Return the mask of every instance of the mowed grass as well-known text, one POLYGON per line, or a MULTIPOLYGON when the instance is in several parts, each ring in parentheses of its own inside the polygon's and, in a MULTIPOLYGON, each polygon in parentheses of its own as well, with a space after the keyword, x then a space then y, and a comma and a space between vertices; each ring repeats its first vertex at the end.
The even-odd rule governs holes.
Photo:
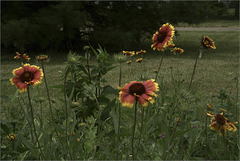
POLYGON ((175 26, 178 27, 239 27, 239 20, 210 20, 212 21, 208 21, 196 24, 191 24, 180 22, 175 26))
MULTIPOLYGON (((202 58, 198 60, 197 68, 192 87, 197 89, 197 93, 203 104, 213 101, 211 96, 217 95, 222 88, 227 89, 225 90, 235 98, 237 90, 236 87, 236 78, 238 78, 239 72, 239 33, 234 31, 228 32, 227 31, 221 32, 184 31, 179 31, 179 36, 175 37, 174 41, 177 47, 184 48, 185 52, 177 57, 172 55, 169 53, 165 53, 162 66, 159 73, 158 82, 163 80, 170 94, 173 89, 170 82, 172 78, 171 70, 176 79, 184 79, 184 87, 188 88, 194 65, 195 59, 198 55, 202 35, 207 35, 215 41, 216 50, 204 50, 202 58)), ((133 80, 140 80, 140 76, 144 68, 146 69, 145 77, 149 79, 155 79, 155 74, 154 70, 157 69, 160 62, 162 52, 154 51, 150 48, 151 42, 149 40, 149 48, 142 48, 148 52, 144 55, 144 59, 142 63, 137 63, 133 62, 132 65, 133 77, 131 77, 130 70, 130 66, 126 64, 123 65, 122 84, 123 85, 133 80)), ((1 104, 3 116, 10 104, 12 98, 16 90, 16 87, 10 84, 9 80, 12 76, 12 70, 20 66, 20 63, 10 59, 16 54, 14 53, 7 57, 2 58, 1 82, 1 104)), ((66 57, 60 57, 56 55, 50 55, 52 60, 47 64, 45 69, 48 82, 50 86, 62 84, 62 73, 64 72, 66 57)), ((108 81, 103 85, 110 85, 117 89, 119 74, 119 69, 117 66, 103 77, 108 81)), ((54 88, 50 88, 50 96, 57 101, 55 105, 57 105, 57 102, 64 98, 59 89, 54 88)), ((41 89, 40 97, 46 97, 44 86, 42 83, 39 87, 41 89)), ((35 64, 34 57, 33 56, 29 64, 35 64)), ((93 55, 91 63, 96 63, 93 55)), ((138 57, 132 57, 134 61, 138 57)), ((31 53, 29 53, 29 54, 31 58, 31 53)))

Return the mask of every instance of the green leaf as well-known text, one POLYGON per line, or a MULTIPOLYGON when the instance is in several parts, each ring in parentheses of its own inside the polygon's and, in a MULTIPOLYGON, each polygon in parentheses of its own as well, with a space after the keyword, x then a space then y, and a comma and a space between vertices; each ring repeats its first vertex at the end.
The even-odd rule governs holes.
POLYGON ((110 114, 113 119, 114 126, 115 132, 117 135, 118 129, 118 117, 117 116, 114 108, 113 107, 110 113, 110 114))
POLYGON ((104 121, 110 117, 110 113, 113 108, 114 110, 115 104, 116 99, 113 99, 104 109, 102 112, 101 116, 101 120, 104 121))
POLYGON ((6 134, 10 134, 11 132, 9 131, 11 131, 9 127, 6 125, 1 123, 1 128, 6 134))
POLYGON ((104 87, 103 86, 103 90, 102 94, 105 95, 118 95, 118 90, 113 88, 112 86, 108 85, 104 87))

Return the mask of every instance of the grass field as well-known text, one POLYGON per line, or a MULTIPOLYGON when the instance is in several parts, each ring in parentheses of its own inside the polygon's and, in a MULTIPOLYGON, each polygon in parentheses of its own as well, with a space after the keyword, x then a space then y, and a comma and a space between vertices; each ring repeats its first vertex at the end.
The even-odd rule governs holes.
MULTIPOLYGON (((191 76, 196 56, 198 55, 199 43, 202 35, 207 35, 214 40, 217 48, 216 50, 212 50, 204 51, 202 58, 199 60, 196 74, 193 84, 200 91, 199 94, 204 98, 206 102, 210 101, 211 96, 218 93, 223 87, 230 93, 234 95, 236 94, 236 84, 234 80, 239 74, 239 39, 238 32, 207 32, 185 31, 181 31, 179 36, 175 39, 175 44, 185 50, 185 52, 177 57, 166 53, 164 57, 162 68, 159 77, 168 83, 171 78, 171 67, 174 74, 181 74, 181 76, 185 81, 184 85, 188 86, 191 76)), ((16 88, 9 83, 8 79, 10 79, 12 75, 11 71, 20 65, 10 59, 15 55, 13 53, 8 60, 2 62, 2 90, 1 94, 10 98, 10 97, 14 92, 16 88)), ((51 85, 55 85, 60 84, 61 76, 65 66, 63 64, 66 58, 64 57, 60 58, 54 55, 52 57, 52 62, 49 62, 46 67, 46 73, 48 77, 48 80, 51 85)), ((154 78, 155 76, 154 70, 157 69, 161 58, 161 53, 154 52, 149 48, 144 56, 143 66, 145 67, 149 78, 154 78)), ((106 80, 112 80, 106 83, 116 87, 118 86, 118 68, 111 71, 105 76, 106 80)), ((128 75, 129 67, 126 63, 123 68, 123 82, 126 83, 132 80, 128 75)), ((137 78, 142 69, 141 64, 133 63, 131 68, 134 68, 134 78, 137 78)), ((4 108, 9 100, 4 100, 5 96, 2 100, 2 107, 4 108)), ((58 93, 53 90, 50 93, 54 96, 58 97, 58 93)), ((94 63, 94 57, 90 63, 94 63)))
MULTIPOLYGON (((142 143, 138 148, 139 149, 137 159, 143 160, 144 159, 163 160, 167 159, 174 160, 184 159, 188 160, 223 159, 234 159, 238 158, 239 154, 238 132, 230 136, 226 140, 221 140, 217 133, 207 129, 207 123, 209 126, 210 120, 206 119, 209 122, 204 122, 205 116, 206 104, 209 103, 221 107, 225 107, 224 101, 219 103, 219 99, 212 96, 219 95, 221 89, 225 89, 227 93, 230 97, 234 105, 226 109, 231 120, 239 118, 235 111, 238 106, 237 81, 239 78, 239 32, 235 31, 217 31, 213 32, 193 31, 179 31, 178 36, 173 39, 176 46, 184 49, 184 54, 177 56, 165 53, 162 66, 159 73, 157 81, 160 87, 155 104, 146 109, 145 123, 146 129, 143 128, 142 143), (194 92, 197 102, 192 101, 191 95, 187 91, 192 74, 195 59, 198 55, 200 45, 201 37, 206 35, 213 39, 216 46, 216 50, 204 50, 202 57, 198 62, 192 88, 194 92), (184 99, 178 102, 179 92, 184 95, 184 99), (167 136, 165 140, 158 137, 163 134, 167 136), (231 149, 222 149, 228 144, 231 149), (205 136, 210 138, 207 143, 205 136), (175 113, 173 105, 177 107, 175 113), (178 123, 177 119, 183 120, 178 123)), ((106 120, 101 134, 95 135, 93 125, 89 125, 88 130, 83 141, 83 159, 117 159, 130 160, 132 155, 130 144, 131 133, 132 129, 133 109, 123 108, 122 127, 120 151, 116 146, 118 143, 114 134, 115 123, 113 114, 111 113, 112 122, 106 120), (84 142, 89 142, 90 145, 86 146, 84 142), (89 134, 93 139, 86 138, 89 134), (97 135, 103 136, 98 138, 94 139, 97 135), (95 150, 97 146, 100 150, 95 150), (86 152, 88 147, 90 152, 86 152)), ((148 41, 149 47, 142 49, 148 51, 144 55, 142 63, 132 63, 133 75, 130 74, 130 66, 124 63, 122 70, 122 86, 126 83, 135 80, 140 80, 141 73, 148 79, 154 79, 156 74, 154 71, 158 68, 162 52, 153 51, 150 47, 152 41, 148 41)), ((62 75, 67 64, 65 65, 66 57, 60 57, 55 54, 49 53, 44 53, 50 55, 51 61, 47 64, 45 69, 50 91, 51 99, 55 100, 53 106, 54 109, 61 109, 64 99, 63 94, 59 89, 51 88, 51 86, 63 84, 62 75)), ((1 111, 2 119, 6 117, 11 101, 16 90, 16 87, 11 85, 9 80, 12 76, 12 70, 21 65, 12 60, 14 53, 7 56, 2 57, 1 64, 1 111)), ((107 80, 102 85, 110 85, 117 90, 119 78, 119 68, 116 62, 116 67, 103 77, 107 80)), ((33 96, 33 100, 41 97, 47 98, 43 83, 38 87, 42 93, 35 92, 33 96)), ((43 110, 46 115, 43 120, 48 118, 49 111, 47 102, 45 100, 43 110)), ((73 155, 76 148, 76 141, 70 140, 70 145, 73 155)), ((136 139, 141 138, 140 130, 140 122, 137 125, 136 139)), ((89 64, 96 65, 96 60, 93 55, 89 64)), ((39 112, 39 105, 36 103, 32 103, 37 107, 36 111, 39 112)), ((13 108, 18 108, 18 103, 14 102, 13 108)), ((33 57, 29 64, 35 64, 33 57)), ((50 150, 47 148, 46 152, 52 153, 51 146, 50 150)), ((76 132, 76 136, 80 135, 82 131, 76 132)), ((76 152, 76 158, 82 156, 76 152)), ((61 159, 53 154, 53 158, 61 159)), ((21 95, 26 98, 26 92, 21 95)), ((137 121, 141 122, 140 115, 137 121)), ((42 135, 48 137, 43 131, 42 135)), ((138 57, 133 57, 134 62, 138 57)), ((229 23, 230 26, 237 23, 229 23)), ((24 159, 32 159, 30 156, 24 159)), ((142 113, 138 111, 138 116, 142 113)), ((64 152, 63 157, 67 155, 64 152)))

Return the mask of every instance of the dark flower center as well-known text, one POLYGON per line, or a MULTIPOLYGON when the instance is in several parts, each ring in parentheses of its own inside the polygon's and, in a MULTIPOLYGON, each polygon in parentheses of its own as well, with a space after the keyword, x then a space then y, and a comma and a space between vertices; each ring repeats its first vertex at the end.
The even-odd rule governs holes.
POLYGON ((215 119, 220 126, 223 126, 225 123, 225 119, 222 115, 218 114, 215 116, 215 119))
POLYGON ((132 85, 129 87, 129 93, 132 95, 134 95, 134 93, 138 95, 140 95, 146 92, 146 90, 143 84, 139 83, 136 83, 132 85))
POLYGON ((167 33, 165 32, 159 32, 158 36, 157 37, 157 41, 161 43, 163 42, 167 35, 167 33))
POLYGON ((33 74, 32 73, 27 71, 28 72, 24 72, 20 78, 20 79, 22 82, 26 82, 27 80, 27 82, 32 80, 33 78, 33 74))

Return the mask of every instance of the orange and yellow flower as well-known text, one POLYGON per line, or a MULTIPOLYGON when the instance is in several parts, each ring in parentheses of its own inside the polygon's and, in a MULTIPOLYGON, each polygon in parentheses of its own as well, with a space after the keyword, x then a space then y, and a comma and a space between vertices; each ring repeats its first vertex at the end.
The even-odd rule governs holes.
POLYGON ((127 64, 131 64, 132 61, 131 60, 126 62, 127 64))
POLYGON ((38 67, 34 65, 26 64, 24 64, 23 67, 19 67, 19 68, 13 70, 13 72, 12 72, 15 77, 11 78, 10 81, 12 85, 16 85, 20 92, 25 92, 30 84, 34 86, 41 83, 41 82, 43 75, 43 74, 42 70, 38 67))
POLYGON ((25 53, 21 55, 19 52, 16 52, 17 55, 13 58, 15 59, 19 59, 22 58, 26 60, 27 61, 29 61, 30 60, 29 55, 28 57, 25 53))
POLYGON ((153 50, 157 49, 159 52, 160 50, 163 51, 167 46, 168 45, 172 45, 172 37, 174 36, 175 30, 174 32, 174 28, 171 24, 167 23, 163 25, 162 26, 159 30, 159 31, 154 34, 152 38, 153 42, 154 43, 150 46, 154 49, 153 50))
POLYGON ((213 40, 207 36, 205 36, 203 37, 201 42, 204 48, 216 49, 215 45, 213 40))
POLYGON ((211 122, 210 126, 209 124, 210 129, 214 130, 215 131, 219 131, 219 134, 222 135, 224 131, 226 134, 227 130, 235 132, 238 129, 232 124, 236 124, 239 122, 230 122, 227 118, 223 116, 223 113, 222 113, 215 115, 212 114, 207 112, 207 115, 211 117, 212 117, 211 122))
POLYGON ((48 60, 48 56, 46 55, 40 55, 36 57, 37 61, 42 62, 43 61, 47 61, 48 60))
POLYGON ((123 54, 131 56, 135 55, 135 51, 123 51, 123 54))
POLYGON ((174 51, 175 54, 181 54, 185 51, 183 49, 175 47, 173 51, 174 51))
POLYGON ((136 81, 131 81, 130 83, 126 84, 125 84, 123 88, 120 88, 119 99, 122 106, 132 108, 136 100, 137 101, 144 107, 146 107, 148 106, 148 102, 153 103, 154 103, 153 95, 154 97, 158 96, 153 92, 159 91, 159 89, 158 85, 153 78, 144 82, 136 81))
POLYGON ((141 58, 140 58, 135 61, 139 63, 140 63, 144 60, 141 58))
POLYGON ((136 51, 136 55, 143 54, 147 52, 145 50, 141 50, 137 52, 136 51))

